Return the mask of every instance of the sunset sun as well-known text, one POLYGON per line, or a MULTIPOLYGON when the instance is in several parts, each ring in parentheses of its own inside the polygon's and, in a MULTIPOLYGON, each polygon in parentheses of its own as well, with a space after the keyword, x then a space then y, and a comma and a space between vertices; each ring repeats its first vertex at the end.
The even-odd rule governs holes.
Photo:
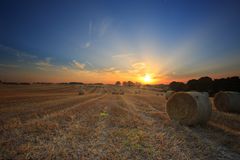
POLYGON ((150 83, 152 81, 152 77, 150 75, 146 74, 143 78, 143 81, 146 83, 150 83))

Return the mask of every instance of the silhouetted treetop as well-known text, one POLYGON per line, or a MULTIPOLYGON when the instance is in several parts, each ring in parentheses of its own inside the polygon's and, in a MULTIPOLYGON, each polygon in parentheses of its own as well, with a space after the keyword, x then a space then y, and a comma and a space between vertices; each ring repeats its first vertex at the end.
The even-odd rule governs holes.
POLYGON ((172 90, 177 91, 192 91, 207 92, 211 95, 213 95, 218 92, 221 91, 236 91, 240 92, 240 80, 238 76, 231 77, 218 79, 214 79, 214 81, 212 78, 205 76, 207 77, 202 77, 198 79, 199 80, 193 79, 189 80, 186 84, 182 82, 176 82, 174 81, 169 84, 169 88, 172 90))

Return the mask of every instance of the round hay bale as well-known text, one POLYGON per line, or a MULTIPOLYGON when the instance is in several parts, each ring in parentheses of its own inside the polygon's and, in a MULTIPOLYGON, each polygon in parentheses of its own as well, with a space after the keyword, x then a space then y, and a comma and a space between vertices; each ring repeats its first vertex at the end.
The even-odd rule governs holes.
POLYGON ((122 90, 120 90, 119 93, 120 95, 124 95, 124 91, 122 90))
POLYGON ((134 93, 137 94, 141 94, 141 90, 135 90, 134 93))
POLYGON ((175 120, 185 125, 193 125, 207 122, 209 119, 211 115, 211 103, 207 95, 203 93, 197 92, 178 92, 171 96, 166 105, 166 110, 170 118, 170 119, 175 120))
POLYGON ((83 90, 81 90, 83 89, 79 90, 78 95, 84 95, 85 94, 83 90))
POLYGON ((240 94, 239 92, 227 91, 221 91, 217 93, 214 97, 214 104, 216 108, 220 111, 227 112, 233 112, 240 113, 240 94))
POLYGON ((208 97, 209 97, 209 93, 207 92, 200 92, 203 94, 208 97))
POLYGON ((175 93, 177 92, 173 91, 169 90, 171 91, 167 91, 165 94, 165 97, 167 100, 175 93))
POLYGON ((124 92, 122 91, 118 94, 123 95, 124 95, 124 92))

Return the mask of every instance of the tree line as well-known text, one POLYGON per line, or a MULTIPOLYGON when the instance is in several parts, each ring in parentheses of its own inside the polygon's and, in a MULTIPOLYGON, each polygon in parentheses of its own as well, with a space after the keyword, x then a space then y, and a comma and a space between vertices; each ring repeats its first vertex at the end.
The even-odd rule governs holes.
POLYGON ((122 84, 122 86, 131 87, 140 87, 141 85, 141 83, 137 82, 133 83, 135 82, 129 81, 124 81, 121 83, 120 81, 116 81, 115 85, 117 86, 121 86, 122 84))
POLYGON ((172 90, 177 91, 192 91, 207 92, 211 95, 213 95, 218 92, 221 91, 236 91, 240 92, 240 80, 238 76, 230 77, 227 78, 213 79, 207 76, 206 77, 202 77, 198 79, 192 79, 187 82, 188 83, 178 82, 174 81, 169 84, 169 88, 172 90))

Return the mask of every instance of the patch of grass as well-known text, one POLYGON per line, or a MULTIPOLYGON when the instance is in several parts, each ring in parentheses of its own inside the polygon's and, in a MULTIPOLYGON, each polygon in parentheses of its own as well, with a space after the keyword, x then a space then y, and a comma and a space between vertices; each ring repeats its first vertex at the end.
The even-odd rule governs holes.
POLYGON ((134 128, 136 129, 123 129, 117 130, 119 131, 114 134, 122 138, 122 144, 123 150, 124 150, 133 154, 136 154, 144 158, 148 158, 152 157, 153 158, 157 152, 152 144, 151 139, 147 133, 143 130, 139 129, 134 128))
POLYGON ((105 111, 104 111, 100 113, 100 116, 104 118, 108 116, 109 114, 105 111))

